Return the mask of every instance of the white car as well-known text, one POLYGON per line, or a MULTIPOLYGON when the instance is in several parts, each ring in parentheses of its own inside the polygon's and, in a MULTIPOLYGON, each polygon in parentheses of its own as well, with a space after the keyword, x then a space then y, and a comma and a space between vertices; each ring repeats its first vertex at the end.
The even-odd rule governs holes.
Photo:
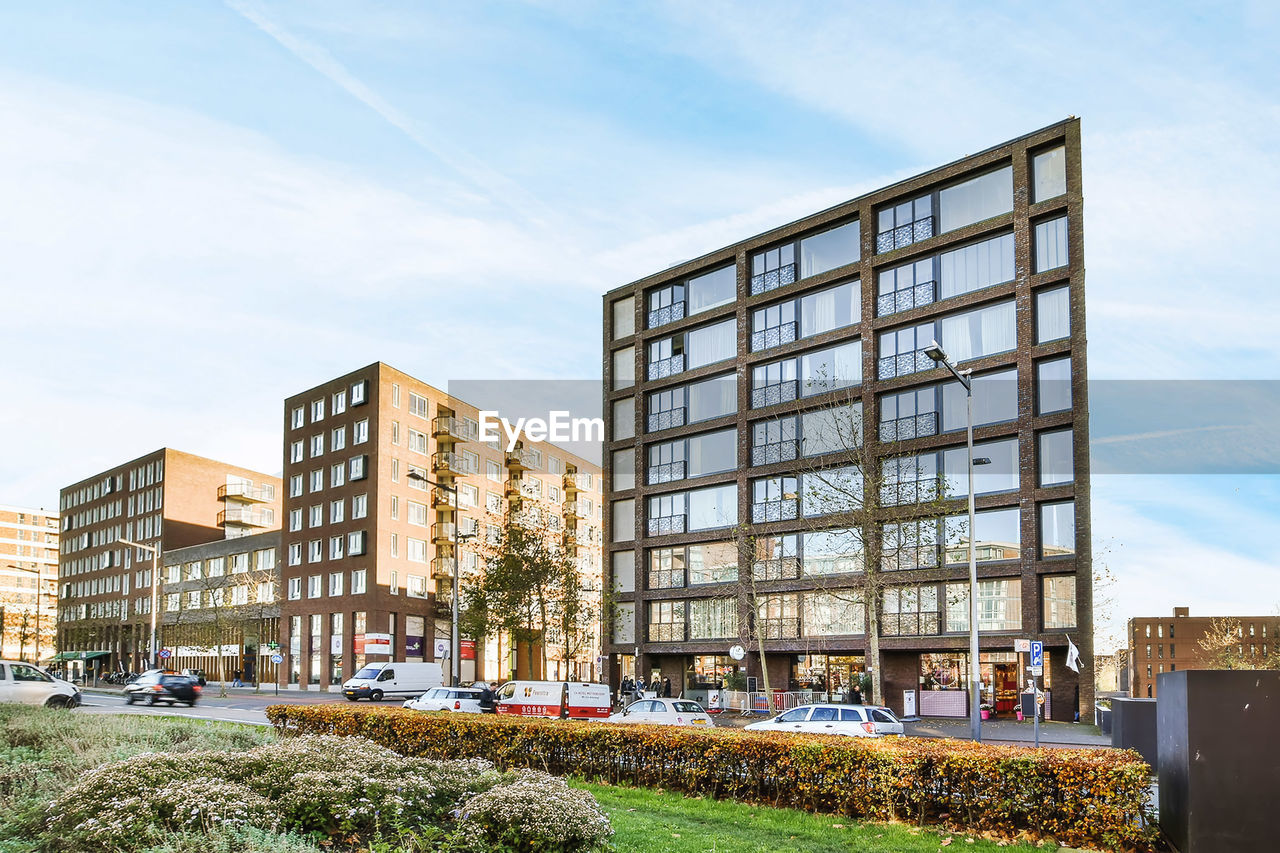
POLYGON ((65 708, 72 708, 81 704, 81 694, 78 688, 68 682, 53 677, 37 667, 24 662, 3 660, 0 664, 0 703, 15 703, 65 708))
POLYGON ((711 728, 715 725, 712 719, 697 702, 681 699, 645 699, 633 703, 622 711, 610 715, 606 721, 611 723, 688 726, 711 728))
POLYGON ((403 703, 404 708, 422 711, 445 711, 467 713, 481 713, 480 698, 482 691, 476 688, 456 687, 436 687, 427 691, 417 698, 408 700, 403 703))
POLYGON ((829 704, 799 706, 770 719, 745 726, 746 731, 773 731, 839 735, 858 737, 878 737, 886 735, 903 735, 903 726, 888 708, 881 706, 829 704))

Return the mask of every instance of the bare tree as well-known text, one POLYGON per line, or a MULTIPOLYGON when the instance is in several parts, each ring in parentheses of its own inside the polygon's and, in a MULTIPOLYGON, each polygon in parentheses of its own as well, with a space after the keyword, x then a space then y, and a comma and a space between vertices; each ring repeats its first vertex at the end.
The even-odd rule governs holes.
POLYGON ((1235 618, 1223 617, 1212 619, 1204 637, 1198 640, 1198 645, 1205 653, 1204 657, 1207 668, 1225 670, 1255 670, 1280 668, 1280 655, 1269 655, 1259 656, 1245 651, 1246 641, 1242 622, 1235 618))

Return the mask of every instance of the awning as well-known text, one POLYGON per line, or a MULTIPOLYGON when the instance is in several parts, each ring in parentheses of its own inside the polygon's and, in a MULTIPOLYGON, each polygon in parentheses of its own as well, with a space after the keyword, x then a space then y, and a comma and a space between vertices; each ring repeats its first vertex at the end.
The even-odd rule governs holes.
POLYGON ((52 661, 89 660, 110 655, 111 651, 70 651, 58 653, 51 658, 52 661))

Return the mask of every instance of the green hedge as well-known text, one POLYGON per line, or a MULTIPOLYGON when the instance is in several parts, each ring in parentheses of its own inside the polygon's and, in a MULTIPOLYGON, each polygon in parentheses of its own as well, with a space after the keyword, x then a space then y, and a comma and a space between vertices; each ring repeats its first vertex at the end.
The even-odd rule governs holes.
POLYGON ((1118 750, 1044 749, 986 745, 948 739, 887 738, 865 739, 689 729, 467 715, 427 714, 402 709, 314 705, 278 705, 267 708, 268 719, 283 733, 361 736, 404 755, 437 758, 480 757, 506 768, 523 767, 605 781, 860 818, 949 825, 1010 836, 1024 832, 1066 844, 1153 850, 1157 833, 1145 809, 1150 770, 1135 752, 1118 750))

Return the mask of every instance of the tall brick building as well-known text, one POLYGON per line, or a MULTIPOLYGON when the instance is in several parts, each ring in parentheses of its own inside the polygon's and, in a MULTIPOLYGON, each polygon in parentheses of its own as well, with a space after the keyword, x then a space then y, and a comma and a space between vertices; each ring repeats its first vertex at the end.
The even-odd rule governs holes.
POLYGON ((962 716, 967 713, 968 647, 965 396, 958 383, 923 352, 935 338, 960 368, 973 370, 976 471, 979 622, 984 700, 1011 711, 1021 679, 1014 638, 1044 641, 1051 716, 1063 721, 1092 706, 1092 615, 1080 123, 1070 119, 615 289, 604 296, 606 453, 606 583, 612 599, 611 676, 666 677, 690 695, 768 672, 773 687, 840 692, 863 670, 880 665, 888 704, 901 712, 906 691, 915 691, 920 714, 962 716), (865 451, 820 440, 821 428, 846 415, 857 424, 863 448, 877 459, 883 509, 865 529, 824 530, 821 517, 831 510, 816 486, 824 477, 857 484, 851 460, 865 451), (867 660, 867 600, 861 596, 868 561, 884 570, 879 610, 881 661, 867 660), (1069 634, 1084 660, 1080 677, 1065 666, 1069 634), (727 654, 735 643, 749 652, 740 664, 727 654))
POLYGON ((0 505, 0 657, 44 661, 53 654, 53 641, 56 630, 56 595, 58 562, 59 518, 57 513, 41 509, 0 505))
POLYGON ((1216 623, 1235 623, 1238 634, 1236 649, 1238 658, 1258 668, 1280 668, 1280 616, 1274 614, 1262 616, 1192 617, 1188 607, 1175 607, 1171 617, 1135 617, 1128 621, 1128 660, 1131 695, 1138 698, 1156 698, 1158 694, 1158 677, 1161 673, 1212 668, 1206 660, 1207 654, 1200 644, 1216 623))

